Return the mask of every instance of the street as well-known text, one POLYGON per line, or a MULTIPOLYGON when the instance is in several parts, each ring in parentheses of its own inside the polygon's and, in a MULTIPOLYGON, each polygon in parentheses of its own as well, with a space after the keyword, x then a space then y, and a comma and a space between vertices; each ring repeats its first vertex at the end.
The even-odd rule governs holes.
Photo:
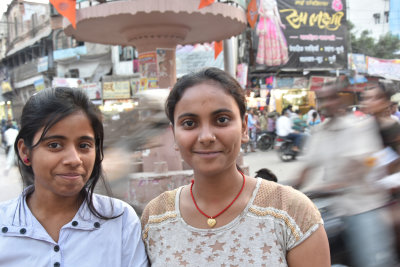
MULTIPOLYGON (((250 167, 250 175, 254 177, 256 171, 262 168, 268 168, 277 176, 280 183, 287 184, 298 174, 302 166, 302 161, 301 159, 291 162, 282 162, 278 157, 276 151, 272 150, 266 152, 258 151, 255 152, 244 154, 244 164, 250 167)), ((19 172, 17 167, 13 167, 6 177, 4 172, 5 170, 6 159, 4 149, 0 149, 0 169, 1 173, 0 178, 0 202, 13 198, 19 195, 22 190, 22 184, 19 172)))

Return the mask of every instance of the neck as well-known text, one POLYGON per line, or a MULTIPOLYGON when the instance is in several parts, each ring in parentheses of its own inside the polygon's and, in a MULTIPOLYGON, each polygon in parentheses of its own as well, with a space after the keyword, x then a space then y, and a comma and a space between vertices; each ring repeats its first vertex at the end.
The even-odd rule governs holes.
POLYGON ((53 216, 59 214, 76 213, 78 210, 83 200, 80 195, 68 197, 60 197, 48 192, 41 192, 37 189, 31 194, 31 195, 27 197, 27 202, 28 206, 34 214, 39 214, 53 216))
POLYGON ((238 193, 243 184, 243 176, 236 168, 235 166, 229 170, 226 170, 222 173, 213 175, 201 174, 194 172, 194 178, 195 182, 193 188, 193 193, 196 199, 196 200, 210 202, 219 202, 223 199, 230 198, 238 193))

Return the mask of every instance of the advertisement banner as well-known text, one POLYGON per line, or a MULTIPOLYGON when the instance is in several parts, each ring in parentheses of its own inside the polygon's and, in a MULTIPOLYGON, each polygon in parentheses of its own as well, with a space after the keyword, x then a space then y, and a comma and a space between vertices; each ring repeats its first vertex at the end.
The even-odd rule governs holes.
POLYGON ((224 69, 224 63, 223 52, 214 60, 214 52, 213 48, 210 44, 204 43, 206 44, 199 44, 192 46, 188 45, 184 46, 178 46, 176 52, 176 70, 177 78, 192 72, 196 72, 206 67, 214 67, 224 69))
POLYGON ((352 53, 348 54, 348 64, 349 64, 348 68, 354 70, 358 73, 367 73, 367 71, 366 56, 363 54, 357 54, 352 53))
POLYGON ((281 78, 276 78, 276 85, 273 87, 282 89, 286 88, 287 89, 298 89, 307 88, 308 86, 308 79, 304 77, 279 77, 281 78))
POLYGON ((155 50, 154 52, 150 52, 140 53, 138 57, 139 59, 139 63, 140 73, 141 77, 145 78, 154 77, 158 77, 157 56, 157 54, 155 50))
POLYGON ((374 76, 380 76, 389 79, 397 80, 400 81, 400 59, 382 59, 371 57, 367 57, 368 73, 369 75, 374 76))
POLYGON ((80 87, 80 85, 84 83, 84 81, 83 79, 75 78, 66 78, 54 77, 52 81, 52 86, 53 88, 58 87, 69 87, 76 88, 80 87))
POLYGON ((81 88, 84 90, 91 100, 97 100, 101 99, 101 84, 99 83, 84 83, 86 84, 81 84, 80 87, 81 88))
POLYGON ((172 73, 175 71, 174 67, 175 67, 173 62, 172 61, 175 57, 175 49, 161 48, 157 48, 156 50, 157 56, 158 76, 158 80, 155 88, 158 88, 158 84, 168 84, 169 80, 168 73, 172 73))
POLYGON ((260 0, 259 12, 261 13, 257 27, 257 33, 259 37, 257 56, 257 63, 269 66, 280 66, 284 68, 306 69, 332 69, 345 68, 347 65, 347 54, 346 35, 347 31, 346 18, 346 1, 342 0, 280 0, 271 5, 271 0, 260 0))
POLYGON ((44 56, 46 57, 42 57, 38 59, 37 68, 37 72, 44 72, 48 70, 48 56, 44 56))
POLYGON ((140 84, 140 78, 132 78, 130 81, 131 90, 131 94, 134 95, 139 92, 140 84))
POLYGON ((311 91, 315 91, 321 89, 324 84, 331 83, 332 83, 338 80, 337 79, 336 77, 312 76, 311 78, 310 76, 309 89, 311 91))
POLYGON ((44 89, 45 89, 45 83, 43 78, 42 78, 40 79, 39 79, 35 81, 34 82, 34 86, 36 91, 40 91, 44 89))
POLYGON ((4 80, 1 84, 2 93, 11 92, 12 90, 12 88, 9 82, 5 81, 4 80))
POLYGON ((130 81, 120 81, 116 82, 103 82, 103 99, 126 99, 130 98, 130 81))

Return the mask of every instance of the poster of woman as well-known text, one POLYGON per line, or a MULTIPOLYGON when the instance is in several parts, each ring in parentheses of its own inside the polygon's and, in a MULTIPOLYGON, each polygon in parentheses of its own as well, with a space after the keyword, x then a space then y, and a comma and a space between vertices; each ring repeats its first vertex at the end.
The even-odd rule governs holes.
POLYGON ((281 21, 280 15, 278 9, 276 0, 260 0, 259 9, 258 7, 259 16, 259 20, 256 31, 259 36, 258 50, 257 55, 256 62, 259 64, 263 64, 269 66, 276 66, 283 65, 287 63, 289 59, 288 54, 288 48, 286 40, 282 30, 286 27, 281 21))

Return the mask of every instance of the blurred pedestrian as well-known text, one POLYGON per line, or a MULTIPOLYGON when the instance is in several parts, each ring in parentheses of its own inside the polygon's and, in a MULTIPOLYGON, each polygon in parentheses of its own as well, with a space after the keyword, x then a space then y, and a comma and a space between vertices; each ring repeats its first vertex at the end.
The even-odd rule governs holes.
POLYGON ((278 136, 290 139, 293 141, 294 145, 292 149, 297 152, 300 151, 300 148, 302 144, 303 135, 298 131, 294 129, 293 128, 293 124, 291 119, 290 118, 290 113, 289 109, 284 109, 281 116, 277 119, 276 124, 276 132, 278 136))
POLYGON ((248 143, 246 144, 245 145, 245 152, 249 151, 248 150, 248 146, 250 146, 250 150, 251 152, 255 152, 256 144, 257 121, 254 115, 254 109, 250 108, 248 111, 247 116, 247 123, 248 131, 250 139, 248 143))
POLYGON ((397 121, 400 122, 400 112, 398 110, 398 103, 394 101, 391 101, 391 117, 397 121))
POLYGON ((245 117, 246 103, 240 84, 226 72, 215 68, 209 68, 199 72, 183 76, 172 89, 166 104, 166 113, 172 124, 176 145, 185 161, 194 169, 194 179, 191 184, 164 193, 151 201, 144 210, 142 217, 143 237, 152 267, 163 266, 167 263, 171 266, 220 266, 224 265, 239 266, 246 264, 257 266, 311 266, 330 267, 329 247, 319 212, 307 197, 290 187, 259 178, 257 179, 244 175, 236 165, 236 159, 240 150, 240 144, 248 140, 246 121, 245 117))
POLYGON ((260 115, 259 118, 260 131, 263 132, 267 132, 268 130, 268 114, 266 110, 264 110, 266 109, 262 110, 260 115))
POLYGON ((319 117, 317 112, 315 110, 312 114, 312 118, 311 119, 308 123, 309 126, 313 126, 317 125, 321 123, 320 119, 317 117, 319 117))
POLYGON ((14 128, 12 124, 8 123, 10 124, 7 124, 6 129, 4 133, 4 137, 6 144, 6 160, 5 175, 7 176, 9 172, 14 165, 15 161, 15 153, 13 148, 16 138, 18 134, 18 130, 14 128))
MULTIPOLYGON (((333 213, 337 216, 342 216, 345 224, 345 243, 348 250, 351 254, 351 266, 360 267, 394 266, 396 260, 393 250, 393 234, 391 226, 386 223, 386 212, 383 208, 388 200, 388 193, 374 185, 375 178, 371 179, 371 171, 377 163, 377 154, 382 148, 382 144, 375 122, 370 118, 360 119, 351 114, 345 114, 341 112, 344 107, 338 94, 338 87, 334 83, 323 87, 317 94, 317 99, 320 105, 322 114, 327 117, 325 122, 314 132, 307 145, 306 165, 294 185, 296 188, 332 194, 336 192, 330 199, 330 205, 333 213), (311 181, 313 171, 322 169, 322 176, 311 181)), ((380 175, 379 171, 373 173, 380 175)))
POLYGON ((268 116, 268 122, 267 131, 275 133, 276 131, 276 123, 277 117, 280 115, 275 111, 271 111, 273 112, 268 113, 267 118, 268 116))
POLYGON ((116 199, 94 193, 97 182, 105 182, 102 171, 103 149, 103 129, 101 112, 94 106, 82 90, 67 88, 44 89, 32 96, 24 106, 21 118, 21 128, 14 145, 24 185, 33 182, 18 198, 0 204, 0 265, 9 267, 35 266, 149 266, 141 235, 141 228, 139 219, 132 207, 126 203, 116 199))

